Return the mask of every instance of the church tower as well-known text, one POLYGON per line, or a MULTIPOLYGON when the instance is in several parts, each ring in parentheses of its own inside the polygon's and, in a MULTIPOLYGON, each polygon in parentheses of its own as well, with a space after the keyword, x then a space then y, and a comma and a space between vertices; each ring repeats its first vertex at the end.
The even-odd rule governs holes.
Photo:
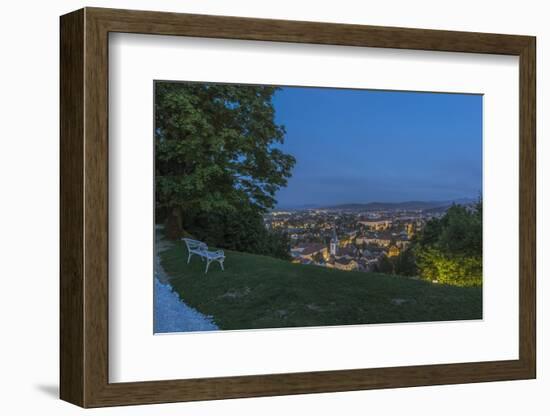
POLYGON ((338 245, 339 243, 338 238, 336 232, 336 228, 334 225, 333 229, 333 233, 332 237, 330 241, 330 253, 332 256, 336 256, 337 252, 338 245))

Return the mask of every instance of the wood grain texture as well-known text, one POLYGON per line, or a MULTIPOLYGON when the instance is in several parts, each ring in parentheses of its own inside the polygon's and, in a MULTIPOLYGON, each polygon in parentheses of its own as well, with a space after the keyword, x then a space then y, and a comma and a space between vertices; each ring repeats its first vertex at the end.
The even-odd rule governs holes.
POLYGON ((84 186, 83 182, 84 162, 83 152, 84 124, 84 58, 84 12, 80 10, 63 18, 60 23, 60 151, 60 398, 79 405, 84 405, 83 379, 85 372, 83 357, 84 339, 84 320, 83 255, 84 251, 83 206, 84 186))
POLYGON ((90 407, 310 393, 534 378, 536 373, 535 298, 535 105, 535 38, 523 36, 287 21, 108 9, 87 8, 61 17, 61 398, 84 407, 90 407), (127 383, 108 383, 108 36, 108 32, 118 32, 355 46, 516 55, 520 57, 520 232, 520 340, 518 360, 351 370, 127 383))
POLYGON ((375 47, 479 53, 519 55, 522 49, 529 43, 530 37, 495 34, 403 28, 296 21, 172 13, 93 8, 86 8, 88 15, 93 15, 93 19, 99 21, 104 29, 113 32, 136 33, 200 37, 322 44, 369 47, 375 47))
POLYGON ((85 383, 85 407, 96 401, 108 379, 108 192, 108 33, 100 28, 100 22, 86 13, 85 49, 84 54, 86 65, 84 69, 85 89, 85 118, 84 141, 85 175, 84 218, 85 242, 84 270, 85 276, 84 286, 86 295, 84 308, 85 314, 84 330, 86 335, 84 360, 86 364, 85 383))
POLYGON ((519 332, 520 340, 520 359, 529 370, 532 378, 536 378, 536 42, 534 37, 520 54, 520 101, 519 105, 520 123, 520 192, 520 225, 520 254, 519 258, 520 296, 519 302, 520 306, 519 332))

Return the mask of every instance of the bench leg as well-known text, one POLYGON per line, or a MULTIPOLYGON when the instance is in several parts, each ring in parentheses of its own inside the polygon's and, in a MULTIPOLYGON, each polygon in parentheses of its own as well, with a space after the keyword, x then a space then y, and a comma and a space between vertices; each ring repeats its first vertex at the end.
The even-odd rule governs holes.
POLYGON ((222 271, 224 271, 224 261, 222 260, 220 261, 219 261, 222 271))
POLYGON ((191 256, 193 255, 191 254, 193 253, 189 252, 188 257, 187 264, 189 264, 191 256))
POLYGON ((207 259, 206 266, 205 274, 207 274, 209 266, 211 262, 212 261, 208 260, 207 259))

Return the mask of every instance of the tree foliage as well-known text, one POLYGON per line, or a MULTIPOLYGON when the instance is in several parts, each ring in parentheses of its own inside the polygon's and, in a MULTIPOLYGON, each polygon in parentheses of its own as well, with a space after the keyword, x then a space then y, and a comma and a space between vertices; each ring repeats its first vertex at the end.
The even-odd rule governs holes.
POLYGON ((395 270, 394 266, 394 262, 388 257, 384 254, 379 260, 375 266, 374 269, 375 272, 387 274, 394 274, 395 270))
POLYGON ((226 248, 232 250, 270 256, 289 260, 290 240, 287 234, 282 232, 269 232, 263 224, 263 218, 247 206, 243 206, 238 210, 224 210, 209 213, 204 211, 187 212, 184 218, 184 228, 197 239, 206 242, 209 246, 226 248))
POLYGON ((284 153, 275 145, 284 141, 285 129, 274 122, 274 108, 271 100, 277 88, 266 86, 254 86, 190 83, 156 82, 155 87, 156 199, 158 208, 169 208, 180 207, 184 210, 193 209, 209 212, 216 210, 234 210, 246 203, 260 213, 275 205, 275 193, 280 187, 285 186, 295 161, 292 156, 284 153))
POLYGON ((394 265, 394 273, 398 275, 407 276, 415 276, 418 274, 418 270, 414 253, 413 249, 405 249, 393 261, 394 265))
POLYGON ((433 219, 427 223, 424 229, 414 243, 414 252, 419 273, 422 278, 443 283, 461 286, 468 286, 481 285, 482 281, 482 205, 480 201, 474 208, 457 205, 453 205, 441 219, 433 219))
POLYGON ((197 83, 157 82, 155 88, 155 190, 157 221, 165 221, 167 237, 176 238, 190 234, 214 246, 261 254, 269 254, 283 258, 288 255, 287 236, 268 232, 264 227, 262 215, 276 204, 275 195, 278 189, 285 186, 295 163, 295 158, 281 151, 279 145, 284 142, 285 128, 275 122, 275 112, 272 99, 277 87, 197 83))

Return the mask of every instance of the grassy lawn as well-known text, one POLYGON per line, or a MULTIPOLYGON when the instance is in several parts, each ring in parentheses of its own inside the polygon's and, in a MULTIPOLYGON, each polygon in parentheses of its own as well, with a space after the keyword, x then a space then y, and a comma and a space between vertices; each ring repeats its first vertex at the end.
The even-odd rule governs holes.
POLYGON ((299 265, 268 257, 237 252, 226 251, 225 272, 221 271, 218 263, 212 263, 208 274, 204 275, 204 264, 197 255, 187 265, 187 251, 184 244, 179 242, 161 254, 161 261, 174 289, 186 303, 204 314, 213 316, 215 323, 222 329, 244 329, 382 323, 482 319, 482 287, 465 288, 454 287, 383 274, 341 271, 310 265, 299 265))

